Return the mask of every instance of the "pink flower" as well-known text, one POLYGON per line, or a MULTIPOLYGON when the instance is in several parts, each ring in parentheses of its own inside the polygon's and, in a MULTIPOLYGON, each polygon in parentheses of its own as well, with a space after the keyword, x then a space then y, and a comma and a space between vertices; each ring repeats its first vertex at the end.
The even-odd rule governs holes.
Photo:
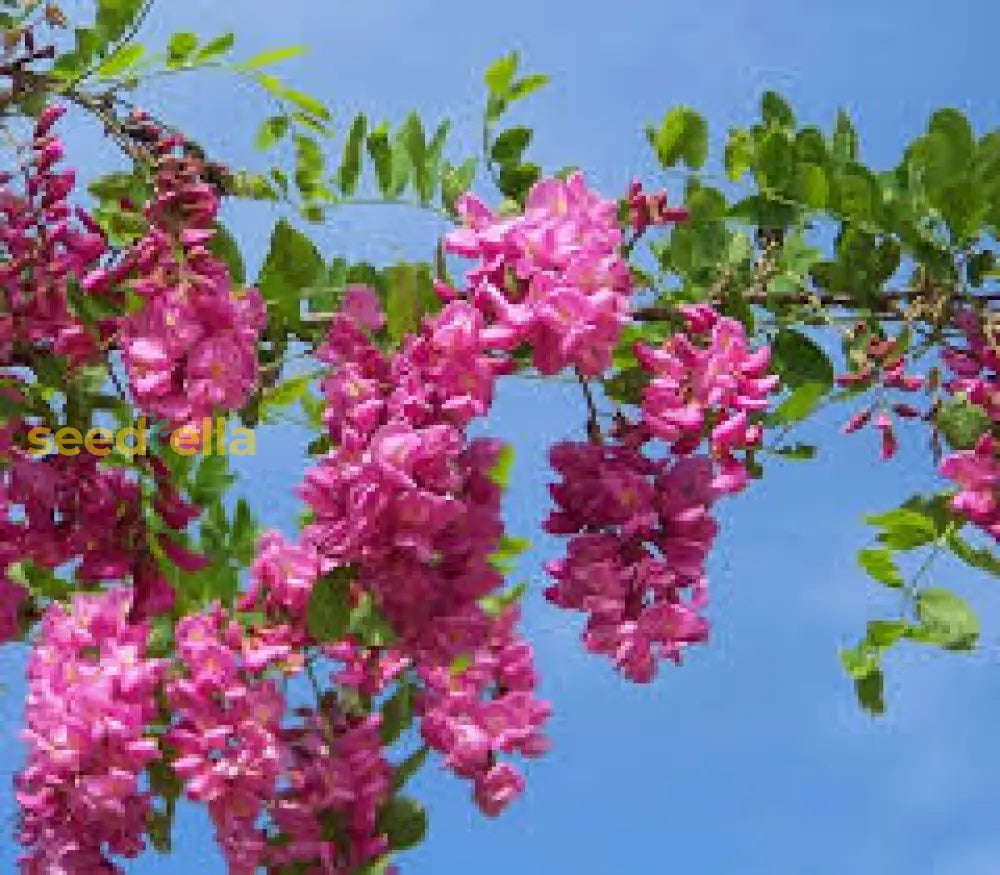
POLYGON ((346 316, 356 322, 359 326, 376 331, 380 330, 386 324, 386 318, 377 292, 368 286, 355 284, 347 286, 342 299, 341 310, 346 316))
POLYGON ((589 377, 606 370, 623 325, 627 322, 632 290, 629 268, 619 251, 621 239, 615 202, 603 200, 589 190, 578 172, 565 181, 544 180, 536 184, 527 197, 524 215, 507 219, 496 219, 481 201, 468 195, 456 205, 466 227, 450 233, 445 240, 448 250, 480 261, 468 277, 470 298, 489 318, 499 348, 510 349, 522 341, 532 344, 535 368, 549 375, 572 365, 589 377))
POLYGON ((1000 486, 1000 461, 996 458, 996 440, 988 433, 981 437, 973 450, 954 452, 941 462, 940 472, 944 477, 957 483, 960 487, 960 492, 951 499, 951 506, 955 511, 982 528, 996 539, 1000 541, 1000 502, 997 497, 1000 486))
POLYGON ((523 792, 525 784, 524 779, 516 769, 507 763, 498 763, 477 780, 475 788, 475 800, 480 809, 489 816, 494 817, 500 814, 507 805, 523 792))
POLYGON ((145 727, 157 717, 158 707, 154 693, 163 675, 163 661, 146 657, 147 626, 127 624, 131 593, 120 588, 107 593, 76 596, 69 612, 57 605, 48 610, 28 666, 27 730, 22 734, 29 747, 27 764, 16 780, 21 816, 20 840, 26 849, 21 869, 30 873, 115 871, 111 856, 137 857, 144 848, 143 836, 150 811, 149 795, 140 789, 140 776, 148 764, 160 756, 158 745, 145 727))

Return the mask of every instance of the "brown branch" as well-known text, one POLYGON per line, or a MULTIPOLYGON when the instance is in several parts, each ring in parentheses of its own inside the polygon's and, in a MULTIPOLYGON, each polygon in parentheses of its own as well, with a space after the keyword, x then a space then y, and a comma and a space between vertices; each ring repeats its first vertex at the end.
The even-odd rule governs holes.
MULTIPOLYGON (((826 306, 850 308, 878 308, 880 312, 889 315, 902 316, 901 309, 907 302, 920 300, 929 297, 924 290, 886 290, 869 302, 864 302, 845 292, 778 294, 771 295, 752 292, 744 295, 743 299, 751 304, 764 305, 772 303, 804 304, 817 303, 826 306)), ((670 307, 652 306, 639 309, 632 314, 635 319, 646 322, 665 321, 677 313, 670 307)), ((1000 293, 987 293, 985 294, 953 294, 948 297, 954 302, 991 302, 1000 301, 1000 293)))

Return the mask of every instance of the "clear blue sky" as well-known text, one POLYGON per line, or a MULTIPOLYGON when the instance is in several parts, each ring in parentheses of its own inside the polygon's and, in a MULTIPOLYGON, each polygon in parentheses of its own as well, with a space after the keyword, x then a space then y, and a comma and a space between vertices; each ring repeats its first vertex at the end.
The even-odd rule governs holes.
MULTIPOLYGON (((934 580, 967 593, 983 615, 987 650, 974 656, 942 656, 909 649, 888 662, 889 715, 876 723, 859 712, 835 650, 859 634, 866 620, 894 607, 857 573, 852 555, 868 538, 859 521, 862 511, 887 508, 934 481, 918 431, 905 432, 898 462, 883 466, 870 436, 837 437, 838 413, 802 431, 828 445, 817 462, 769 465, 765 481, 721 509, 723 529, 711 562, 713 641, 650 687, 629 686, 580 648, 577 622, 542 602, 540 564, 561 549, 553 539, 537 538, 521 569, 532 583, 526 614, 547 693, 555 705, 553 754, 530 768, 527 796, 495 823, 474 813, 466 785, 433 767, 412 786, 429 805, 432 821, 428 843, 401 860, 403 872, 436 875, 630 875, 641 872, 695 875, 993 875, 1000 870, 995 725, 1000 718, 1000 603, 989 582, 942 563, 934 580)), ((549 169, 577 163, 608 193, 618 193, 636 172, 658 182, 641 129, 677 102, 691 104, 709 117, 716 146, 729 126, 751 120, 761 91, 772 87, 788 95, 801 118, 827 125, 840 104, 853 112, 868 161, 888 164, 939 105, 960 106, 982 132, 998 123, 994 43, 999 17, 992 2, 792 0, 698 4, 651 0, 484 3, 404 0, 169 1, 150 20, 147 43, 162 45, 171 30, 237 31, 241 53, 301 42, 313 47, 311 56, 285 65, 287 80, 332 103, 343 128, 358 109, 396 121, 415 107, 430 121, 448 114, 456 122, 458 155, 474 150, 481 99, 481 72, 496 55, 519 47, 529 68, 554 74, 554 83, 520 110, 522 121, 538 128, 534 155, 549 169)), ((520 383, 504 386, 489 425, 517 445, 517 465, 507 509, 511 532, 532 537, 547 510, 545 448, 557 438, 582 435, 583 413, 575 394, 520 383)), ((250 146, 261 107, 255 96, 223 75, 158 84, 149 101, 233 163, 255 161, 250 146)), ((406 211, 344 211, 319 237, 327 254, 383 258, 424 255, 437 226, 406 211)), ((241 485, 266 523, 290 528, 298 506, 285 496, 304 470, 293 449, 304 445, 302 435, 283 427, 264 432, 241 485)), ((128 871, 142 875, 223 874, 202 815, 187 808, 180 818, 174 857, 148 857, 128 871)), ((270 208, 252 206, 230 217, 256 267, 274 217, 270 208)), ((0 652, 5 682, 0 715, 11 738, 21 717, 20 653, 0 652)), ((91 171, 111 156, 88 128, 72 129, 71 142, 92 151, 91 171)), ((21 753, 14 743, 0 752, 0 770, 14 771, 21 753)), ((0 840, 0 871, 13 871, 16 848, 0 840)), ((0 817, 11 821, 11 793, 0 794, 0 817)))

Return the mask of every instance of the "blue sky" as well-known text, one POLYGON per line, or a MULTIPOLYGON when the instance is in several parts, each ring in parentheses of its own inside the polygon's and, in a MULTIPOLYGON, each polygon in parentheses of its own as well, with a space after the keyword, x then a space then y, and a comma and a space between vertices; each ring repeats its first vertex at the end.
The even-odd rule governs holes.
MULTIPOLYGON (((968 657, 906 650, 888 661, 888 716, 875 722, 859 712, 835 651, 861 633, 865 621, 895 607, 857 572, 852 555, 868 539, 860 514, 889 507, 935 481, 918 431, 904 432, 899 460, 881 465, 871 436, 838 437, 841 410, 801 430, 825 446, 816 462, 769 464, 765 480, 721 508, 722 532, 711 562, 713 641, 649 687, 629 686, 579 646, 577 622, 543 603, 540 564, 559 553, 560 543, 534 535, 548 508, 546 450, 555 439, 583 435, 583 405, 568 387, 505 383, 488 427, 516 444, 517 463, 507 507, 510 531, 535 538, 520 572, 532 582, 525 615, 548 697, 554 702, 553 753, 530 767, 527 796, 495 823, 474 813, 466 785, 433 767, 412 785, 429 806, 432 820, 428 842, 401 861, 404 872, 440 875, 631 875, 638 872, 761 875, 991 875, 1000 870, 994 725, 1000 717, 1000 602, 989 581, 942 562, 933 580, 966 593, 984 616, 984 650, 968 657)), ((1000 112, 992 71, 996 8, 986 0, 959 3, 839 0, 684 3, 625 0, 613 5, 582 0, 573 3, 337 0, 331 2, 170 0, 149 21, 147 44, 162 45, 172 30, 238 31, 240 53, 304 42, 313 52, 281 70, 289 82, 332 103, 342 128, 358 110, 396 121, 414 107, 430 122, 447 115, 455 121, 454 156, 474 150, 481 102, 481 71, 499 54, 518 47, 528 68, 553 74, 553 83, 517 112, 537 132, 533 155, 549 170, 576 163, 608 194, 619 193, 634 174, 676 190, 677 181, 658 176, 641 131, 673 105, 686 102, 707 115, 718 148, 728 127, 752 120, 761 91, 771 87, 788 96, 800 118, 827 126, 839 105, 853 112, 865 158, 877 166, 892 162, 937 106, 965 108, 980 132, 996 126, 1000 112)), ((262 107, 251 92, 226 76, 209 74, 157 84, 147 101, 234 164, 256 161, 250 146, 262 107)), ((439 225, 407 210, 345 210, 317 235, 326 254, 379 259, 425 255, 439 225)), ((291 527, 297 508, 289 493, 303 472, 304 436, 285 426, 264 430, 240 486, 266 524, 291 527)), ((187 808, 180 819, 173 857, 148 857, 128 869, 140 875, 225 872, 201 814, 187 808)), ((230 216, 253 266, 259 265, 275 211, 249 205, 230 216)), ((0 652, 0 715, 12 738, 21 717, 20 653, 0 652)), ((91 172, 115 159, 83 121, 69 129, 70 144, 93 157, 83 167, 91 172)), ((21 752, 13 743, 0 752, 0 772, 14 772, 21 752)), ((0 841, 0 871, 13 871, 16 848, 0 841)), ((0 816, 10 822, 11 793, 0 793, 0 816)))

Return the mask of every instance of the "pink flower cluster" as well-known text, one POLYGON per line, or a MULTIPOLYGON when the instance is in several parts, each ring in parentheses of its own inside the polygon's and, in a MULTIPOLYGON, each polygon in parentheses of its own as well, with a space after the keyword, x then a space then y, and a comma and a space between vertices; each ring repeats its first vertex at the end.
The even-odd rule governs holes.
POLYGON ((498 617, 485 643, 472 656, 468 665, 458 671, 452 666, 419 666, 419 673, 425 684, 421 732, 428 745, 445 754, 445 764, 458 775, 473 780, 475 802, 486 815, 496 816, 524 790, 524 779, 510 763, 497 760, 497 753, 518 754, 531 758, 542 755, 549 747, 541 728, 552 713, 549 704, 536 699, 534 693, 537 683, 531 646, 516 636, 518 612, 510 607, 498 617), (483 699, 483 692, 489 689, 495 690, 493 697, 483 699))
POLYGON ((503 533, 499 488, 488 477, 500 451, 496 441, 465 439, 464 424, 490 404, 494 376, 504 365, 484 352, 481 316, 467 304, 453 301, 419 337, 412 338, 399 353, 387 359, 352 321, 338 317, 319 356, 336 367, 322 387, 328 401, 326 422, 337 446, 308 473, 301 493, 313 510, 314 522, 304 531, 304 542, 322 554, 327 564, 358 564, 360 586, 376 594, 390 622, 408 648, 432 654, 447 662, 481 640, 488 624, 476 601, 496 589, 503 579, 488 561, 503 533))
MULTIPOLYGON (((872 336, 864 348, 863 361, 857 370, 838 376, 836 381, 839 386, 860 389, 877 388, 880 397, 877 404, 868 406, 855 413, 842 428, 845 434, 853 433, 865 427, 874 418, 874 424, 880 435, 880 455, 883 460, 890 460, 898 450, 898 442, 895 433, 893 414, 902 419, 915 419, 921 416, 920 412, 910 404, 903 402, 886 403, 885 398, 888 389, 909 393, 913 393, 923 388, 925 381, 923 377, 906 373, 906 361, 898 338, 884 339, 872 336)), ((861 324, 855 328, 854 334, 868 331, 867 325, 861 324)))
MULTIPOLYGON (((73 562, 75 579, 85 584, 130 579, 134 590, 131 619, 140 620, 171 609, 175 594, 149 551, 150 532, 142 513, 140 486, 129 471, 101 467, 97 456, 81 453, 73 457, 59 454, 34 457, 11 445, 6 469, 0 471, 0 497, 3 501, 0 534, 6 549, 0 550, 0 568, 26 559, 41 569, 53 571, 73 562)), ((183 530, 199 512, 179 496, 162 461, 152 460, 156 490, 152 504, 163 521, 174 530, 183 530)), ((206 559, 177 545, 165 532, 155 535, 161 548, 178 566, 199 567, 206 559)), ((20 587, 7 587, 2 591, 15 603, 25 596, 20 587)))
POLYGON ((663 191, 651 193, 644 191, 640 180, 634 179, 629 188, 628 193, 629 216, 635 236, 643 234, 651 226, 687 221, 691 215, 686 207, 669 207, 667 203, 667 193, 663 191))
POLYGON ((466 438, 465 425, 489 409, 496 377, 510 369, 509 360, 495 355, 497 334, 470 303, 453 301, 389 358, 371 343, 358 321, 344 315, 337 318, 319 355, 335 368, 322 387, 327 400, 326 422, 336 446, 307 476, 301 493, 313 510, 313 521, 303 532, 303 542, 322 555, 324 567, 349 563, 357 568, 360 588, 372 594, 398 637, 400 654, 413 662, 425 683, 423 727, 457 772, 474 780, 483 809, 495 814, 521 785, 517 780, 488 791, 502 776, 514 773, 509 765, 492 772, 496 752, 539 753, 543 747, 538 730, 549 708, 533 699, 533 674, 521 674, 519 687, 497 687, 493 665, 516 656, 530 667, 531 647, 512 638, 509 621, 494 620, 479 603, 500 587, 504 578, 489 562, 503 535, 499 486, 490 478, 501 448, 497 441, 466 438), (462 744, 462 732, 453 727, 484 719, 480 741, 487 758, 474 770, 453 749, 462 744), (458 681, 450 677, 450 666, 464 656, 483 663, 458 681), (482 716, 503 713, 505 722, 482 716))
POLYGON ((964 349, 945 347, 942 358, 955 377, 944 385, 950 393, 963 396, 986 413, 993 427, 980 437, 973 449, 953 452, 941 461, 940 474, 960 486, 960 491, 951 499, 951 507, 1000 542, 1000 462, 997 442, 992 432, 1000 420, 1000 353, 995 342, 991 343, 984 332, 981 320, 975 313, 965 310, 956 315, 955 323, 965 333, 966 344, 964 349))
POLYGON ((46 613, 28 666, 27 727, 23 734, 28 746, 28 763, 16 781, 21 817, 20 840, 26 848, 21 870, 28 875, 50 875, 55 872, 77 875, 123 871, 112 862, 114 855, 134 859, 143 849, 150 799, 141 786, 142 771, 161 754, 157 742, 147 727, 158 717, 154 692, 162 678, 164 662, 146 656, 148 627, 127 622, 131 598, 130 590, 119 589, 103 594, 76 596, 69 611, 55 604, 46 613))
POLYGON ((479 260, 479 265, 467 275, 470 299, 495 323, 498 339, 510 350, 525 342, 532 346, 535 367, 544 374, 555 374, 571 365, 587 376, 598 376, 608 368, 622 328, 628 318, 632 292, 630 269, 620 250, 622 240, 615 201, 604 200, 587 188, 581 173, 574 173, 564 182, 555 179, 538 182, 528 195, 524 214, 508 218, 497 217, 474 195, 464 195, 456 205, 465 226, 445 236, 448 251, 479 260))
POLYGON ((708 624, 700 613, 706 604, 705 562, 718 528, 709 511, 717 496, 710 460, 696 456, 675 460, 651 460, 641 452, 641 428, 617 444, 565 443, 553 447, 550 460, 563 479, 549 488, 557 506, 544 526, 549 533, 570 536, 566 557, 547 564, 547 571, 556 582, 546 590, 546 599, 560 607, 581 611, 589 615, 583 638, 589 652, 607 655, 628 679, 645 684, 655 678, 658 659, 667 658, 679 663, 684 647, 707 640, 708 624))
POLYGON ((69 304, 68 291, 71 285, 79 282, 108 250, 104 234, 86 211, 69 207, 66 199, 75 187, 75 171, 56 169, 64 156, 62 142, 50 132, 65 110, 52 105, 43 111, 35 126, 30 157, 24 168, 24 191, 20 194, 11 187, 13 175, 0 172, 0 365, 29 364, 33 353, 66 355, 73 366, 95 360, 99 343, 113 333, 114 321, 102 323, 97 334, 85 327, 69 304))
MULTIPOLYGON (((219 607, 182 620, 177 629, 177 652, 185 673, 168 683, 167 698, 178 720, 167 736, 178 755, 173 767, 191 798, 206 803, 231 872, 250 875, 263 866, 309 866, 334 875, 349 875, 386 852, 388 843, 376 824, 379 807, 389 796, 391 769, 383 754, 378 712, 361 719, 346 715, 330 692, 312 708, 296 708, 297 725, 283 725, 288 704, 277 682, 277 673, 296 674, 304 667, 303 647, 314 644, 306 629, 306 606, 320 571, 317 554, 272 532, 264 535, 242 608, 265 611, 265 619, 249 632, 219 607)), ((343 686, 363 687, 370 695, 378 694, 400 668, 398 661, 386 670, 385 660, 368 658, 347 641, 322 648, 346 665, 335 678, 343 686), (371 685, 373 662, 382 664, 381 683, 371 685)))
POLYGON ((680 307, 688 326, 686 332, 678 332, 657 350, 638 343, 635 350, 639 363, 653 375, 643 395, 642 409, 644 422, 652 434, 667 443, 674 455, 685 456, 696 450, 707 436, 710 455, 720 468, 713 481, 713 487, 724 494, 743 491, 747 482, 746 466, 735 453, 758 446, 762 437, 762 427, 750 417, 767 409, 769 395, 778 385, 779 377, 767 374, 771 354, 767 346, 751 352, 742 323, 722 316, 706 304, 680 307))
MULTIPOLYGON (((189 157, 176 157, 172 152, 184 142, 178 137, 165 137, 158 144, 160 163, 155 182, 155 199, 145 209, 152 229, 123 260, 139 273, 131 282, 131 288, 146 304, 123 322, 120 343, 136 404, 177 427, 187 425, 196 430, 203 417, 241 407, 257 382, 257 341, 267 319, 263 301, 256 289, 235 290, 226 265, 206 246, 214 234, 213 225, 219 206, 216 190, 203 179, 201 163, 189 157)), ((93 285, 101 285, 107 278, 99 274, 90 278, 93 285)))
POLYGON ((304 710, 301 726, 285 730, 286 770, 286 787, 272 805, 272 820, 285 840, 275 843, 268 856, 270 865, 308 864, 316 868, 308 870, 339 875, 349 875, 362 869, 388 851, 388 841, 377 825, 378 810, 390 794, 391 768, 383 756, 378 712, 362 717, 348 716, 332 705, 317 711, 304 710))
POLYGON ((186 673, 167 682, 167 700, 177 720, 166 738, 178 755, 172 765, 190 798, 205 803, 216 830, 217 839, 233 875, 254 875, 267 850, 267 836, 258 823, 266 806, 275 795, 282 764, 281 720, 285 709, 285 700, 276 681, 262 677, 260 671, 271 665, 282 652, 261 646, 245 635, 239 624, 218 608, 181 619, 176 628, 177 656, 186 673))
POLYGON ((710 509, 719 496, 743 491, 748 481, 746 461, 737 454, 760 445, 763 427, 754 419, 768 407, 768 395, 777 387, 778 377, 768 374, 770 353, 766 347, 751 351, 742 325, 705 305, 681 306, 688 330, 676 333, 659 349, 636 344, 636 360, 653 375, 642 398, 642 421, 636 425, 619 415, 609 444, 604 444, 598 431, 588 443, 563 443, 552 448, 551 462, 563 480, 549 488, 557 506, 545 525, 548 532, 570 536, 565 558, 549 563, 546 569, 555 582, 545 593, 551 603, 589 615, 583 636, 588 651, 607 655, 627 678, 643 684, 654 679, 660 658, 679 662, 686 646, 707 640, 709 626, 701 612, 707 603, 705 563, 718 528, 710 509), (652 460, 642 450, 654 437, 667 442, 673 458, 652 460), (708 456, 693 455, 707 442, 708 456))
MULTIPOLYGON (((29 596, 28 589, 10 578, 10 568, 23 559, 20 542, 20 528, 11 513, 15 502, 11 498, 9 478, 5 469, 16 452, 14 438, 24 423, 20 417, 13 416, 6 419, 0 418, 0 471, 0 645, 18 636, 20 632, 22 607, 29 596)), ((0 398, 18 401, 24 399, 17 387, 21 381, 9 377, 9 385, 0 385, 0 398)))

